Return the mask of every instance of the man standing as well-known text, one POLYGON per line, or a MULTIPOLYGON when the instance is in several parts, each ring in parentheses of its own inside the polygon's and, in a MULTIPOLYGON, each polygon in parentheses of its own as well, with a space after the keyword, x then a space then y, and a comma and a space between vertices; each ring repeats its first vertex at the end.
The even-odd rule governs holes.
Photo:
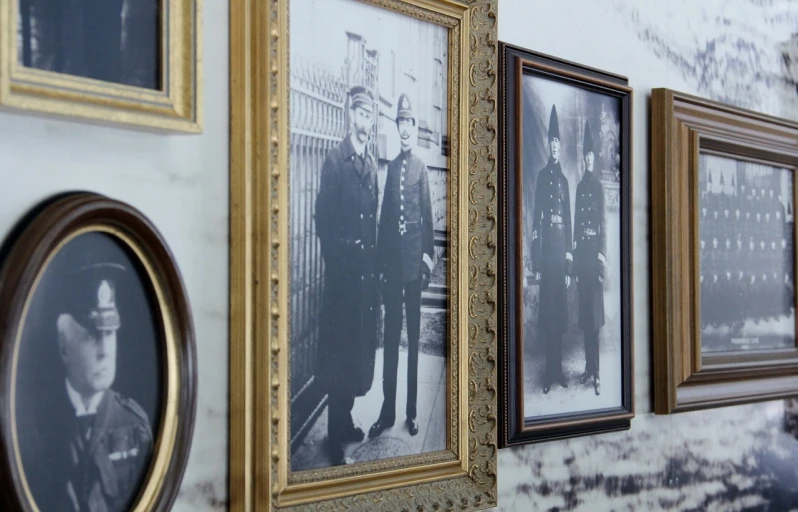
POLYGON ((327 449, 332 465, 345 464, 343 445, 350 442, 360 442, 364 437, 363 431, 354 425, 351 415, 355 397, 362 396, 370 389, 373 378, 379 314, 379 293, 376 263, 376 234, 377 186, 376 165, 366 148, 373 125, 374 101, 370 91, 358 85, 350 90, 350 132, 327 156, 322 167, 315 214, 316 229, 325 266, 324 285, 316 366, 316 375, 322 388, 328 392, 328 428, 327 449))
POLYGON ((546 349, 546 367, 543 390, 544 394, 548 393, 553 383, 558 383, 563 387, 567 387, 567 382, 562 370, 562 336, 568 329, 567 288, 570 284, 573 260, 572 253, 572 232, 569 185, 560 167, 560 138, 556 106, 551 108, 548 137, 550 156, 548 163, 537 175, 533 216, 532 250, 534 270, 540 283, 537 332, 546 349))
POLYGON ((117 359, 117 332, 122 323, 116 300, 118 282, 126 269, 121 265, 103 262, 80 267, 63 286, 55 302, 53 325, 57 334, 57 349, 65 370, 59 393, 53 394, 52 399, 42 395, 39 435, 35 446, 27 449, 39 452, 34 458, 31 483, 34 496, 40 509, 82 512, 105 512, 130 510, 149 466, 153 445, 153 436, 148 416, 134 400, 124 397, 112 389, 116 375, 117 359))
POLYGON ((606 231, 603 187, 594 172, 595 155, 589 125, 586 121, 583 148, 585 171, 576 191, 574 243, 573 255, 578 294, 579 327, 583 332, 585 351, 585 373, 579 378, 582 384, 592 381, 596 396, 600 394, 599 355, 599 330, 604 324, 604 296, 603 283, 606 266, 606 231))
POLYGON ((428 171, 426 165, 413 151, 416 141, 416 122, 409 97, 402 93, 398 102, 396 121, 400 142, 400 154, 388 165, 385 189, 379 224, 378 263, 384 284, 385 324, 383 377, 383 403, 379 417, 369 430, 369 437, 376 437, 395 422, 398 355, 404 310, 407 328, 408 346, 406 424, 409 433, 414 436, 419 432, 416 418, 418 358, 420 327, 421 292, 427 289, 433 267, 433 226, 428 171))

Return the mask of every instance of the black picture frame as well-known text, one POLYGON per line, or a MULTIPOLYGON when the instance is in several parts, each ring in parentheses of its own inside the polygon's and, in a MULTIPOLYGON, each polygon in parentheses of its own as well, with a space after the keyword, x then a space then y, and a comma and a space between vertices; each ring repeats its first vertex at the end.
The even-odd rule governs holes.
POLYGON ((499 443, 502 447, 629 429, 634 413, 634 384, 632 270, 632 91, 627 78, 500 42, 499 109, 500 174, 498 183, 499 195, 499 355, 500 369, 499 414, 499 443), (524 267, 521 254, 522 246, 523 143, 520 139, 522 122, 521 82, 524 76, 536 76, 570 86, 618 98, 620 111, 620 182, 617 198, 619 208, 620 236, 620 354, 621 381, 620 406, 593 410, 532 417, 524 415, 523 299, 524 267))

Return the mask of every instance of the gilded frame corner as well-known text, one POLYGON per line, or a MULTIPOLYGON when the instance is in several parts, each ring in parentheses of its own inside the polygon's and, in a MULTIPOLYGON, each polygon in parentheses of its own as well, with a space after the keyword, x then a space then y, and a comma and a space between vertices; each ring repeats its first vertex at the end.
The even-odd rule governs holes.
MULTIPOLYGON (((795 205, 798 164, 798 123, 762 114, 663 88, 651 90, 651 208, 653 237, 651 241, 654 402, 654 413, 666 414, 794 396, 798 395, 798 341, 788 348, 705 352, 701 348, 699 237, 698 219, 699 203, 699 156, 701 152, 778 166, 793 172, 793 203, 795 205)), ((793 226, 793 246, 798 237, 793 226)))
POLYGON ((287 283, 289 274, 287 233, 288 217, 288 0, 245 0, 231 4, 231 333, 230 504, 232 510, 284 510, 322 506, 332 508, 382 510, 445 506, 473 510, 496 506, 497 441, 496 436, 496 191, 497 83, 496 0, 359 0, 443 25, 449 29, 449 123, 451 136, 449 198, 451 268, 448 277, 450 296, 448 449, 430 454, 296 473, 289 472, 288 427, 287 283))
POLYGON ((19 62, 17 44, 18 0, 0 0, 0 107, 15 111, 20 111, 101 123, 108 123, 154 131, 186 133, 201 133, 203 121, 202 96, 202 0, 163 0, 161 6, 161 74, 163 84, 161 90, 153 90, 25 67, 19 62))

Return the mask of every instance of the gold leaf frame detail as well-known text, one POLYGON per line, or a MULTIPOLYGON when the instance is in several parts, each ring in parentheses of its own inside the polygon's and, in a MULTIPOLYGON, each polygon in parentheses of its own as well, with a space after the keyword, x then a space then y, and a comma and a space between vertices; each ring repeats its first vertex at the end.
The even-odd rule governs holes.
POLYGON ((164 86, 162 90, 152 90, 22 66, 18 59, 17 42, 18 0, 0 0, 0 106, 13 110, 80 119, 93 122, 118 124, 155 131, 197 133, 202 132, 203 111, 202 106, 202 0, 162 0, 160 8, 162 61, 161 70, 164 86))
POLYGON ((446 509, 473 510, 496 506, 497 423, 496 404, 496 194, 497 82, 496 0, 358 0, 449 28, 449 91, 451 147, 449 180, 450 260, 450 353, 447 361, 449 372, 449 450, 354 465, 291 473, 288 457, 288 282, 288 90, 288 0, 240 0, 231 3, 231 195, 230 510, 431 510, 446 509))

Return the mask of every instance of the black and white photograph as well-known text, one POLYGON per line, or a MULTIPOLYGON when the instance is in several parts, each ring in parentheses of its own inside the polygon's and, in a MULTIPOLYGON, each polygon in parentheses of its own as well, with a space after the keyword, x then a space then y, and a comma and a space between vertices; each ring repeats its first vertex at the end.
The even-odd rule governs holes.
POLYGON ((779 167, 702 152, 699 158, 699 261, 701 350, 705 353, 793 347, 795 343, 795 327, 794 184, 793 171, 779 167))
POLYGON ((500 220, 501 360, 500 441, 501 447, 627 429, 634 414, 632 339, 631 204, 632 91, 625 77, 502 43, 502 81, 500 85, 505 111, 501 123, 504 148, 500 189, 500 220))
POLYGON ((58 250, 45 268, 32 294, 21 326, 13 395, 14 426, 22 471, 33 500, 38 510, 89 511, 130 511, 143 485, 151 465, 161 419, 164 366, 160 335, 160 320, 151 302, 151 285, 137 258, 115 237, 100 231, 76 235, 58 250))
POLYGON ((26 67, 120 84, 158 90, 162 88, 161 25, 162 2, 158 0, 11 0, 17 2, 17 56, 19 63, 26 67))
POLYGON ((524 76, 522 84, 523 118, 523 191, 522 202, 524 415, 536 417, 620 406, 622 397, 620 268, 621 228, 619 211, 621 122, 619 99, 537 76, 524 76))
POLYGON ((448 245, 449 122, 448 97, 448 33, 447 28, 359 0, 291 0, 290 19, 290 40, 290 236, 289 243, 290 317, 289 326, 291 471, 302 471, 439 451, 447 447, 448 245))

